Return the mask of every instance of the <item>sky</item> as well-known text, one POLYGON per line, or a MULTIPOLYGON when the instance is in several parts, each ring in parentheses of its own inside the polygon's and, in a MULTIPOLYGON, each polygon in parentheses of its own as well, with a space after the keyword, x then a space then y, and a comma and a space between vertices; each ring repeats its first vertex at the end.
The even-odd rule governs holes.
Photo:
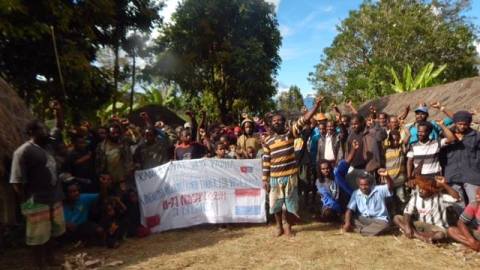
MULTIPOLYGON (((358 9, 363 0, 265 0, 275 5, 279 24, 279 28, 282 35, 282 46, 280 49, 280 54, 282 61, 277 78, 279 92, 287 90, 292 85, 297 85, 301 89, 304 96, 308 94, 313 94, 312 86, 307 79, 310 72, 314 72, 314 66, 319 63, 324 48, 330 46, 337 33, 335 26, 348 17, 349 11, 358 9)), ((472 18, 471 21, 480 27, 480 0, 472 0, 472 7, 465 15, 472 18)), ((161 13, 165 22, 170 22, 170 18, 176 7, 181 0, 165 0, 165 6, 161 13)), ((477 43, 477 50, 480 55, 480 43, 477 43)))

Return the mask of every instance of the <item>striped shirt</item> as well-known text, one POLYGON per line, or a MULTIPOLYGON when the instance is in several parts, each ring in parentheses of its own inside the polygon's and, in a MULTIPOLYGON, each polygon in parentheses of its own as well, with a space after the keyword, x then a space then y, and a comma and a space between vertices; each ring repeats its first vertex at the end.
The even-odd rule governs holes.
POLYGON ((262 181, 268 181, 272 177, 283 177, 293 175, 298 172, 298 164, 295 155, 294 142, 295 138, 298 138, 305 123, 304 117, 300 117, 292 126, 290 130, 284 134, 272 134, 266 138, 263 144, 263 149, 262 164, 263 174, 262 181))
POLYGON ((448 227, 446 212, 446 208, 453 203, 457 202, 457 200, 448 194, 436 194, 428 198, 422 198, 416 189, 412 194, 412 195, 404 211, 405 214, 413 215, 414 211, 418 213, 418 220, 429 224, 444 228, 448 227))
POLYGON ((406 179, 406 170, 405 155, 403 150, 401 146, 397 148, 385 148, 386 169, 388 173, 391 177, 394 183, 395 187, 402 186, 406 179))
POLYGON ((416 168, 423 161, 422 169, 421 174, 424 175, 434 174, 441 173, 441 168, 439 158, 440 149, 446 145, 447 138, 444 138, 440 140, 430 140, 425 143, 419 141, 411 145, 407 157, 414 160, 414 167, 416 168))

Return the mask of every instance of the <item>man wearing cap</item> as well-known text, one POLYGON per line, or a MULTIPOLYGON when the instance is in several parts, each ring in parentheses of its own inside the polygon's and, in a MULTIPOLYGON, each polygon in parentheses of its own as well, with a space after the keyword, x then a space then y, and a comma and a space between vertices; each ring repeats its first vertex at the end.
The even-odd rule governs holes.
POLYGON ((248 156, 247 155, 247 150, 250 146, 251 147, 257 152, 261 149, 261 145, 260 141, 258 137, 254 136, 254 123, 252 119, 246 118, 241 123, 242 135, 238 137, 237 142, 237 146, 240 147, 244 157, 248 156))
MULTIPOLYGON (((316 161, 318 149, 318 142, 322 136, 322 131, 321 133, 320 126, 321 124, 325 125, 327 121, 327 120, 326 116, 322 113, 316 113, 313 118, 316 122, 316 126, 313 130, 310 141, 310 146, 309 151, 310 149, 310 155, 312 163, 312 164, 316 164, 316 161)), ((325 134, 326 132, 326 128, 324 133, 325 134)))
MULTIPOLYGON (((456 142, 445 147, 445 151, 446 155, 445 174, 446 179, 448 179, 450 184, 458 191, 463 198, 465 193, 468 199, 468 202, 474 202, 477 188, 480 187, 480 134, 471 128, 472 118, 472 113, 465 111, 458 111, 453 116, 453 120, 455 124, 454 128, 452 130, 456 138, 456 142)), ((467 202, 464 197, 463 202, 467 202)))
MULTIPOLYGON (((415 122, 409 127, 409 131, 410 135, 409 144, 414 144, 412 143, 418 142, 418 123, 425 121, 427 121, 429 114, 428 108, 427 108, 426 104, 421 104, 415 111, 415 122)), ((438 102, 435 102, 431 104, 433 108, 439 109, 442 112, 447 115, 447 118, 443 119, 443 125, 447 126, 451 125, 453 122, 448 111, 438 102)), ((437 140, 443 129, 434 121, 429 121, 433 124, 432 131, 429 137, 432 140, 437 140)))

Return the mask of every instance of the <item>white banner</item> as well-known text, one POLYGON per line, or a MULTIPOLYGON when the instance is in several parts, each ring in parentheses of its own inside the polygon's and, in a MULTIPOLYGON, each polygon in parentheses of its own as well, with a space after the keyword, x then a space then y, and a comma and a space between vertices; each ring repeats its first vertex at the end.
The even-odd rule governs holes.
POLYGON ((261 223, 266 222, 265 207, 265 192, 262 187, 262 177, 261 161, 257 159, 234 160, 230 159, 199 159, 195 160, 173 161, 155 168, 135 172, 135 179, 138 190, 140 203, 142 224, 150 228, 152 232, 159 232, 172 229, 187 227, 204 223, 261 223))

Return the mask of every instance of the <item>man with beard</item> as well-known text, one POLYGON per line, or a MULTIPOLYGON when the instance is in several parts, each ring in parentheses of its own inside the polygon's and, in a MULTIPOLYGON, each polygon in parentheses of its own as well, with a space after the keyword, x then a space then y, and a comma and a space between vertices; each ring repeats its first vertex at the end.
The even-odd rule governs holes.
POLYGON ((79 134, 72 136, 71 140, 74 147, 72 151, 68 153, 66 161, 64 170, 67 174, 65 175, 77 179, 79 187, 82 192, 93 193, 98 192, 99 188, 98 182, 96 178, 95 171, 95 160, 94 155, 90 149, 88 148, 86 140, 84 136, 79 134))
POLYGON ((22 214, 26 217, 26 244, 33 247, 33 251, 36 267, 44 269, 46 264, 52 265, 56 264, 54 258, 52 238, 62 235, 65 231, 65 224, 62 206, 63 194, 60 181, 58 181, 56 164, 51 141, 49 141, 49 137, 45 125, 37 120, 28 123, 26 130, 30 140, 25 143, 14 152, 10 179, 21 203, 22 214))
POLYGON ((254 124, 253 120, 247 118, 242 121, 241 126, 242 132, 243 134, 238 137, 237 141, 237 145, 241 150, 244 157, 248 156, 247 155, 247 150, 250 146, 251 147, 257 152, 261 147, 261 145, 260 141, 258 137, 254 136, 254 124))
MULTIPOLYGON (((472 117, 471 113, 464 111, 458 111, 453 116, 455 126, 453 130, 456 140, 453 144, 447 145, 444 150, 446 155, 445 174, 446 177, 453 186, 461 195, 466 194, 469 202, 475 201, 476 190, 480 187, 480 133, 472 129, 471 130, 472 117)), ((466 198, 464 198, 463 202, 467 202, 466 198)))
POLYGON ((443 133, 446 137, 446 138, 431 140, 429 136, 433 129, 432 123, 424 121, 417 124, 418 132, 418 141, 410 145, 410 148, 407 154, 407 175, 410 179, 414 177, 414 168, 421 166, 421 170, 419 173, 424 176, 432 178, 437 175, 441 174, 441 168, 439 159, 440 155, 440 150, 447 145, 454 142, 455 138, 452 132, 439 120, 438 125, 443 129, 443 133))
POLYGON ((112 179, 114 185, 117 190, 122 186, 125 188, 124 184, 132 186, 134 183, 127 183, 127 181, 132 180, 131 175, 133 168, 132 156, 129 145, 122 139, 122 130, 120 126, 116 124, 112 124, 108 129, 107 139, 97 146, 96 157, 96 163, 97 175, 109 175, 112 179))
POLYGON ((298 205, 299 201, 298 194, 298 164, 295 156, 294 147, 294 139, 300 136, 303 126, 308 123, 313 115, 318 109, 323 98, 321 97, 316 100, 315 105, 311 111, 302 116, 293 124, 291 129, 287 130, 285 126, 285 117, 279 113, 275 113, 271 119, 271 134, 265 140, 263 144, 263 161, 262 165, 263 171, 263 175, 262 179, 265 190, 269 191, 269 197, 270 213, 274 214, 278 230, 277 236, 281 236, 285 233, 288 236, 293 236, 291 228, 293 223, 292 216, 298 217, 298 205), (282 219, 285 219, 287 225, 284 230, 282 219))
POLYGON ((365 128, 365 122, 363 117, 359 115, 355 115, 351 120, 351 131, 347 140, 347 147, 346 154, 351 151, 353 141, 357 141, 360 145, 359 148, 350 164, 353 169, 347 176, 347 181, 350 186, 356 188, 357 187, 357 178, 365 174, 365 172, 372 174, 381 166, 381 159, 379 146, 377 141, 373 135, 365 128))
MULTIPOLYGON (((427 121, 429 114, 426 104, 421 104, 415 111, 415 123, 411 124, 408 131, 410 133, 409 144, 412 144, 419 141, 418 134, 418 125, 419 123, 427 121)), ((451 113, 444 108, 439 102, 435 102, 430 105, 434 108, 438 109, 442 112, 447 115, 447 118, 443 119, 443 125, 448 126, 452 124, 452 120, 450 117, 451 113)), ((441 134, 442 130, 441 126, 440 126, 434 121, 429 121, 432 125, 432 130, 429 136, 430 139, 435 140, 439 138, 441 134)))
POLYGON ((147 127, 144 132, 144 139, 136 149, 133 157, 136 169, 144 170, 156 167, 166 163, 169 161, 169 146, 168 142, 166 138, 158 136, 158 131, 153 127, 147 127))
POLYGON ((435 177, 436 182, 420 176, 415 178, 415 184, 418 188, 413 193, 404 211, 404 215, 395 215, 394 222, 400 229, 407 238, 416 238, 426 242, 430 243, 442 240, 446 238, 447 234, 446 228, 448 227, 446 209, 449 204, 456 202, 461 199, 459 194, 448 185, 444 177, 440 176, 435 177), (413 222, 412 215, 417 213, 417 219, 413 222), (447 193, 441 193, 443 189, 447 193))

